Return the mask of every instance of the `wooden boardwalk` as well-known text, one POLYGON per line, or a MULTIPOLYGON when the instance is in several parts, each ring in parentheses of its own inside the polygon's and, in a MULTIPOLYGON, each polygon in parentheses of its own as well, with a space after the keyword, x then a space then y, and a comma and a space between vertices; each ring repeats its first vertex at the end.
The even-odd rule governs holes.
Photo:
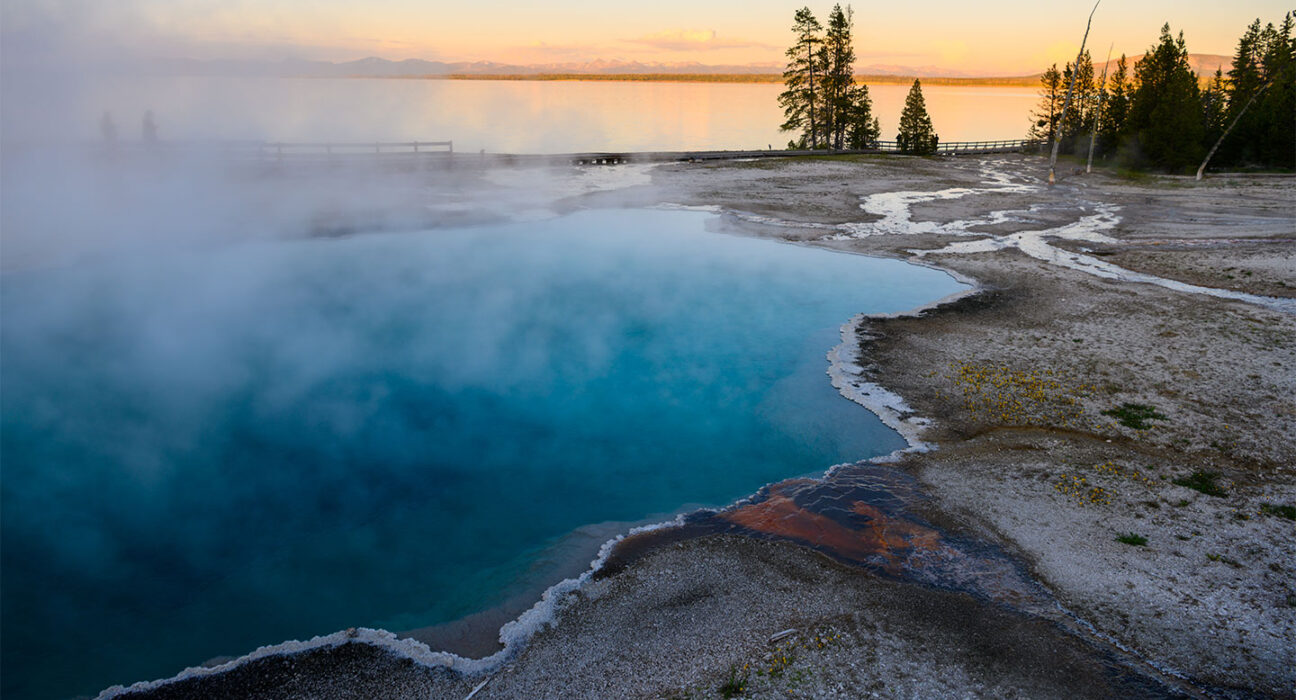
MULTIPOLYGON (((898 143, 894 141, 879 141, 876 148, 856 150, 773 150, 733 151, 588 153, 566 156, 574 165, 612 165, 637 162, 679 162, 799 157, 827 157, 845 155, 900 154, 898 143)), ((972 155, 1039 152, 1043 145, 1041 140, 1008 140, 964 142, 951 142, 939 144, 935 155, 942 156, 972 155)), ((550 156, 559 159, 565 156, 550 156)))

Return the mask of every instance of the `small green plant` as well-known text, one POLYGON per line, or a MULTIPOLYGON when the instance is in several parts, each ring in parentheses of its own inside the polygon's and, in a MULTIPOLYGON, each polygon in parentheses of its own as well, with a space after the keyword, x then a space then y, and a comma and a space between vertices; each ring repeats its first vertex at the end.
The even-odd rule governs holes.
POLYGON ((793 645, 790 643, 786 649, 776 648, 770 660, 768 669, 763 669, 757 672, 760 675, 765 675, 771 678, 777 678, 782 676, 785 670, 789 668, 797 659, 796 655, 792 653, 793 645))
POLYGON ((1275 505, 1266 503, 1261 505, 1260 511, 1264 514, 1278 516, 1290 520, 1296 520, 1296 506, 1288 505, 1275 505))
POLYGON ((1134 546, 1145 546, 1147 543, 1147 538, 1141 535, 1132 532, 1119 535, 1114 539, 1121 543, 1134 546))
POLYGON ((1242 564, 1234 559, 1224 555, 1209 553, 1206 556, 1208 560, 1215 562, 1219 562, 1227 564, 1232 567, 1237 568, 1242 568, 1242 564))
POLYGON ((1102 415, 1113 417, 1122 425, 1138 430, 1145 430, 1151 427, 1146 421, 1153 420, 1166 420, 1166 416, 1162 415, 1153 406, 1131 403, 1123 403, 1121 406, 1103 411, 1102 415))
POLYGON ((1226 496, 1228 492, 1216 482, 1220 475, 1216 472, 1195 471, 1188 476, 1172 480, 1173 484, 1189 488, 1210 496, 1221 497, 1226 496))
POLYGON ((741 669, 736 666, 731 666, 728 677, 718 690, 721 696, 726 699, 738 697, 744 694, 748 679, 745 666, 741 669))

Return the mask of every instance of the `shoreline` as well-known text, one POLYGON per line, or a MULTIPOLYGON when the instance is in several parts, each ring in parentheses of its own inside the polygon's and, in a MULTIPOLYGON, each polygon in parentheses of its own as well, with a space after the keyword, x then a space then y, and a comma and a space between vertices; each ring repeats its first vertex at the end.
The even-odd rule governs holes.
MULTIPOLYGON (((1041 549, 1041 542, 1051 541, 1031 537, 1021 528, 1039 525, 1041 513, 1033 504, 1047 497, 1037 493, 1037 489, 1029 493, 1008 488, 1012 481, 1005 482, 1003 476, 980 475, 981 465, 989 459, 992 465, 1003 461, 1003 442, 1031 446, 1078 441, 1077 446, 1064 448, 1076 453, 1077 457, 1128 447, 1131 441, 1143 436, 1118 429, 1112 437, 1120 439, 1116 447, 1103 447, 1112 444, 1112 439, 1095 443, 1094 437, 1080 435, 1068 438, 1068 433, 1048 430, 1038 434, 1020 426, 985 427, 965 426, 967 419, 951 415, 958 407, 951 396, 947 401, 939 392, 933 397, 927 376, 911 367, 931 367, 932 361, 949 354, 949 347, 934 356, 914 351, 926 347, 930 352, 931 347, 922 343, 940 342, 943 327, 962 329, 965 334, 978 316, 992 315, 1007 304, 1013 308, 1021 306, 1022 298, 1013 285, 1003 285, 1003 274, 1038 274, 1030 271, 1057 268, 1039 266, 1048 264, 1038 260, 1013 258, 1011 250, 990 253, 993 257, 993 264, 966 256, 944 256, 939 266, 925 259, 922 263, 936 267, 960 279, 975 280, 975 288, 911 311, 897 314, 857 316, 843 324, 843 343, 829 351, 830 367, 828 373, 839 390, 844 396, 871 409, 870 403, 890 412, 893 420, 913 434, 901 433, 911 445, 911 448, 891 455, 906 472, 917 475, 944 509, 973 529, 991 534, 997 540, 1012 544, 1012 550, 1019 553, 1037 579, 1048 583, 1069 610, 1077 610, 1078 619, 1092 625, 1096 636, 1109 638, 1117 646, 1134 644, 1130 647, 1150 665, 1166 664, 1167 645, 1181 644, 1174 635, 1160 638, 1135 632, 1132 638, 1129 628, 1111 625, 1111 614, 1104 606, 1093 607, 1092 593, 1085 593, 1083 586, 1077 592, 1074 575, 1058 569, 1057 563, 1050 561, 1048 553, 1041 549), (932 453, 913 450, 915 443, 922 444, 919 433, 931 433, 929 438, 940 448, 932 453), (858 380, 866 389, 862 398, 852 396, 860 388, 853 383, 858 380), (990 510, 985 510, 987 488, 991 489, 990 510), (862 378, 866 371, 863 364, 867 359, 869 380, 862 378), (910 347, 906 343, 920 343, 921 348, 910 347), (952 478, 976 483, 960 483, 952 478), (1020 514, 1035 516, 1022 518, 1020 514), (938 326, 935 331, 932 325, 935 322, 938 326), (867 351, 861 345, 867 343, 867 351), (929 419, 916 416, 931 416, 929 419), (845 385, 856 387, 852 390, 845 385)), ((1069 527, 1084 533, 1093 527, 1069 512, 1074 509, 1064 496, 1059 504, 1055 497, 1044 518, 1053 519, 1065 512, 1066 527, 1044 526, 1051 538, 1061 538, 1078 551, 1091 558, 1095 556, 1106 564, 1127 568, 1129 552, 1096 542, 1077 542, 1075 534, 1069 540, 1064 532, 1069 527)), ((886 257, 912 256, 912 246, 927 246, 942 238, 948 241, 947 235, 931 233, 922 236, 875 236, 864 242, 814 240, 817 245, 830 248, 841 246, 849 251, 886 257)), ((1101 296, 1152 285, 1133 284, 1122 280, 1103 282, 1088 279, 1079 271, 1070 271, 1057 277, 1066 279, 1052 283, 1058 288, 1079 285, 1101 296)), ((570 604, 576 609, 597 605, 599 600, 609 595, 603 590, 632 574, 614 573, 596 586, 577 586, 572 591, 581 591, 570 604)), ((767 235, 791 242, 807 242, 802 236, 822 232, 822 229, 790 230, 767 222, 745 221, 739 225, 752 229, 755 235, 767 235)), ((674 557, 678 566, 680 552, 708 550, 708 545, 698 543, 669 544, 645 554, 647 565, 643 560, 631 563, 631 568, 642 565, 652 568, 655 561, 674 557)), ((1220 676, 1220 670, 1211 671, 1209 661, 1204 672, 1200 663, 1185 663, 1181 654, 1180 662, 1165 667, 1194 668, 1199 676, 1206 675, 1206 683, 1217 687, 1231 685, 1230 678, 1237 678, 1237 671, 1220 676)), ((544 648, 534 653, 539 658, 550 650, 553 644, 575 644, 571 630, 562 627, 542 629, 544 648)), ((1183 290, 1156 289, 1137 291, 1134 297, 1163 300, 1163 303, 1177 303, 1175 295, 1183 295, 1183 290)), ((739 191, 746 175, 744 167, 723 166, 737 181, 739 191)), ((634 606, 634 596, 648 596, 647 589, 630 587, 629 597, 622 605, 634 606)), ((985 342, 994 340, 983 335, 973 338, 972 346, 990 348, 985 342)), ((761 214, 745 207, 711 203, 724 209, 761 214)), ((1288 484, 1274 493, 1281 499, 1291 495, 1290 478, 1287 479, 1288 484)), ((586 574, 595 574, 607 558, 602 551, 595 564, 586 574)), ((815 167, 804 164, 778 165, 776 169, 805 169, 815 167)), ((1110 429, 1088 430, 1099 442, 1110 429)), ((1268 657, 1271 661, 1256 660, 1271 669, 1270 674, 1274 673, 1272 665, 1283 657, 1268 657)), ((609 555, 616 548, 616 543, 624 541, 625 537, 617 538, 606 546, 609 555)), ((1199 643, 1190 646, 1209 656, 1210 645, 1203 647, 1199 643)), ((1037 282, 1048 278, 1015 278, 1020 285, 1024 279, 1037 286, 1037 282)), ((1216 505, 1207 501, 1193 504, 1193 510, 1216 505)), ((713 667, 704 677, 715 678, 722 667, 713 667)), ((1142 575, 1156 581, 1156 572, 1139 570, 1142 575)), ((705 200, 708 196, 705 189, 695 194, 697 200, 705 200)), ((320 644, 342 643, 341 640, 327 641, 341 632, 331 635, 320 644)), ((1044 449, 1046 455, 1058 448, 1029 447, 1030 450, 1044 449)), ((1189 624, 1191 619, 1180 615, 1175 620, 1189 624)), ((1093 515, 1082 508, 1078 511, 1080 516, 1093 515)), ((688 176, 680 187, 690 189, 688 176)), ((1004 462, 1008 468, 1014 468, 1015 461, 1004 462)), ((1137 591, 1144 591, 1145 584, 1139 582, 1137 591)), ((1274 525, 1273 519, 1263 521, 1266 526, 1274 525)), ((574 614, 573 608, 564 609, 564 614, 574 614)), ((590 580, 584 574, 581 579, 588 585, 590 580)), ((823 169, 838 169, 837 163, 823 169)), ((850 215, 843 211, 840 215, 844 220, 850 215)), ((1252 312, 1243 312, 1241 315, 1250 318, 1252 312)), ((1183 571, 1183 566, 1174 567, 1175 572, 1183 571)), ((487 694, 495 684, 487 685, 487 694)), ((1166 527, 1180 527, 1171 522, 1166 527)), ((1114 190, 1127 186, 1117 184, 1114 190)), ((1103 523, 1112 516, 1100 518, 1103 523)), ((686 680, 693 676, 686 675, 680 677, 686 680)), ((750 195, 729 195, 738 198, 750 195)), ((691 206, 686 200, 681 206, 691 206)), ((832 474, 832 469, 824 478, 827 479, 832 474)), ((1110 578, 1106 575, 1099 577, 1102 580, 1110 578)), ((799 566, 810 566, 803 561, 799 566)), ((680 171, 680 165, 671 170, 680 171)), ((1010 193, 1020 198, 1020 193, 1010 193)), ((244 657, 249 662, 257 660, 244 657)), ((1203 301, 1202 304, 1216 304, 1203 301)), ((1273 689, 1281 686, 1268 686, 1273 689)))
MULTIPOLYGON (((468 73, 392 75, 282 76, 301 79, 388 80, 498 81, 513 82, 525 81, 538 82, 649 82, 739 84, 782 84, 784 80, 782 73, 557 73, 518 73, 482 74, 468 73)), ((854 77, 856 81, 868 85, 890 85, 907 86, 920 79, 926 85, 952 87, 992 88, 997 87, 1038 88, 1040 75, 969 78, 908 75, 861 74, 854 77)))

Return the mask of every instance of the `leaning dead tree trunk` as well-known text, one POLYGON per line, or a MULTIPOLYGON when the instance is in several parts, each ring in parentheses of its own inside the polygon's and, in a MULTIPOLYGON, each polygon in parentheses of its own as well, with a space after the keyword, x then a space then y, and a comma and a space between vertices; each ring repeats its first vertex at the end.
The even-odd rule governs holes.
POLYGON ((1273 77, 1254 92, 1246 104, 1236 117, 1210 150, 1198 169, 1195 178, 1198 181, 1202 180, 1204 171, 1212 157, 1223 142, 1236 126, 1242 117, 1255 101, 1273 82, 1273 77))
POLYGON ((1074 66, 1062 110, 1057 123, 1054 128, 1052 151, 1050 157, 1048 184, 1052 186, 1055 182, 1055 168, 1060 142, 1060 133, 1068 107, 1071 101, 1075 84, 1079 71, 1079 63, 1083 55, 1093 16, 1101 0, 1097 1, 1089 16, 1084 35, 1074 66))
POLYGON ((1099 123, 1101 116, 1103 97, 1106 91, 1105 81, 1111 53, 1114 47, 1114 43, 1109 47, 1109 51, 1100 81, 1100 91, 1098 97, 1098 102, 1091 131, 1091 142, 1089 147, 1088 158, 1086 169, 1086 175, 1092 172, 1092 163, 1096 141, 1096 133, 1099 127, 1099 123))

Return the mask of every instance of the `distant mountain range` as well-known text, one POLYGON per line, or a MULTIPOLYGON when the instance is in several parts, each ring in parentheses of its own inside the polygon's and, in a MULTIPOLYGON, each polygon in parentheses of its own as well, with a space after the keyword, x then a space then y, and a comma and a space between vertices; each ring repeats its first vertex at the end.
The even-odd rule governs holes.
MULTIPOLYGON (((650 63, 636 61, 602 60, 579 62, 517 65, 486 61, 464 62, 448 62, 413 59, 394 61, 375 57, 340 63, 289 59, 278 61, 170 59, 150 61, 138 68, 153 74, 197 76, 260 76, 283 77, 386 78, 510 77, 515 78, 554 76, 577 78, 581 76, 650 76, 654 79, 669 80, 671 76, 775 76, 782 73, 782 64, 712 65, 694 62, 650 63)), ((859 67, 856 72, 862 76, 944 78, 972 82, 983 82, 997 80, 983 74, 928 66, 911 66, 884 64, 872 64, 859 67)), ((1231 57, 1209 54, 1190 54, 1190 65, 1201 76, 1209 76, 1220 66, 1228 67, 1231 57)), ((1037 78, 1038 74, 1003 77, 1005 83, 1018 84, 1037 78)), ((1101 73, 1103 66, 1097 65, 1095 71, 1101 73)), ((1108 72, 1116 65, 1113 59, 1108 72)))
POLYGON ((718 74, 749 75, 781 72, 783 67, 773 64, 730 65, 707 65, 694 62, 682 63, 646 63, 635 61, 601 60, 584 62, 517 65, 486 61, 464 62, 448 62, 413 59, 394 61, 375 57, 339 63, 297 60, 269 61, 209 60, 178 59, 152 62, 149 67, 152 72, 180 75, 258 75, 288 77, 352 77, 393 78, 440 77, 456 75, 482 76, 497 75, 516 76, 550 74, 632 75, 639 74, 718 74))

